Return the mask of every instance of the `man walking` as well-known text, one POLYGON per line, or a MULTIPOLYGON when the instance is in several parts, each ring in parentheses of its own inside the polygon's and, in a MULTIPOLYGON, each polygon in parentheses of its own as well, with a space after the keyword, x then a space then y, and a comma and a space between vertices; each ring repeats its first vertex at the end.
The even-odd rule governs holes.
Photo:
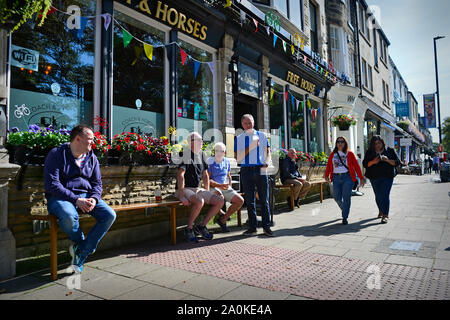
MULTIPOLYGON (((307 193, 311 187, 311 184, 302 177, 298 170, 298 166, 295 161, 296 157, 296 151, 294 148, 290 148, 286 157, 286 158, 281 161, 280 174, 281 181, 283 185, 294 185, 294 202, 295 206, 300 207, 299 201, 305 198, 307 193)), ((286 199, 289 206, 291 202, 290 196, 286 199)))
POLYGON ((436 153, 435 156, 433 158, 433 169, 435 173, 435 174, 439 174, 439 157, 436 153))
POLYGON ((82 273, 83 265, 87 257, 95 251, 100 241, 110 228, 116 218, 116 214, 105 202, 101 200, 102 190, 101 174, 98 160, 92 150, 94 135, 92 129, 84 125, 79 125, 72 129, 70 136, 70 143, 66 143, 51 150, 46 159, 44 167, 45 187, 45 196, 47 200, 48 212, 57 216, 60 227, 74 244, 69 247, 69 252, 72 257, 72 268, 77 273, 82 273), (79 226, 79 213, 87 213, 93 216, 98 222, 90 231, 86 238, 79 226))
POLYGON ((209 191, 210 185, 208 171, 208 166, 202 150, 201 150, 203 142, 202 138, 199 133, 194 132, 187 137, 191 147, 184 151, 183 161, 179 166, 177 174, 177 190, 175 195, 179 198, 183 205, 187 206, 191 205, 191 210, 187 226, 185 230, 185 235, 188 241, 197 243, 198 239, 195 234, 199 234, 206 240, 210 240, 214 237, 206 228, 207 223, 217 214, 224 204, 223 198, 209 191), (194 222, 205 203, 210 204, 211 206, 206 216, 200 225, 193 227, 194 222), (203 181, 204 188, 200 188, 200 181, 203 181))
POLYGON ((262 225, 265 235, 273 237, 273 233, 270 228, 271 224, 270 220, 269 201, 269 185, 267 169, 271 161, 270 148, 267 136, 262 132, 254 130, 254 119, 252 115, 247 114, 241 117, 241 122, 244 132, 236 137, 234 148, 236 160, 241 167, 241 178, 245 201, 247 205, 248 217, 248 230, 244 232, 244 235, 251 236, 256 234, 257 223, 256 210, 255 187, 257 188, 258 193, 262 206, 262 225))

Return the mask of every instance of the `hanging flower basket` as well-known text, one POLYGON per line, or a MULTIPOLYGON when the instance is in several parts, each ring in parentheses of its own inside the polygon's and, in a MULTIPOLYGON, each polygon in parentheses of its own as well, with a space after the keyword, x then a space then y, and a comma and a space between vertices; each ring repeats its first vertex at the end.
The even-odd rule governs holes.
POLYGON ((343 131, 349 130, 350 126, 356 124, 356 122, 353 116, 349 116, 344 114, 345 115, 340 115, 333 118, 332 121, 332 125, 339 128, 342 132, 343 131))

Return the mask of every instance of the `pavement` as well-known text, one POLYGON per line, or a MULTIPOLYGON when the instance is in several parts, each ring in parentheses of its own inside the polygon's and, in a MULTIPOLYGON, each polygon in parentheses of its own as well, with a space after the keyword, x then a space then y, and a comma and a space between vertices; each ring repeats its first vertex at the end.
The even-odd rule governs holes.
MULTIPOLYGON (((370 183, 361 190, 365 195, 353 197, 348 226, 342 225, 338 208, 333 199, 303 205, 292 212, 277 212, 274 216, 274 237, 265 237, 258 228, 258 236, 242 237, 243 228, 234 227, 228 234, 215 233, 214 240, 191 244, 184 241, 180 227, 178 237, 180 243, 172 247, 167 238, 97 253, 89 258, 81 275, 76 275, 66 272, 67 265, 60 265, 58 281, 50 282, 49 269, 0 282, 0 300, 290 300, 450 300, 450 183, 436 183, 437 175, 413 176, 398 175, 391 193, 391 212, 388 224, 381 226, 370 183)), ((247 218, 243 210, 243 222, 247 218)))

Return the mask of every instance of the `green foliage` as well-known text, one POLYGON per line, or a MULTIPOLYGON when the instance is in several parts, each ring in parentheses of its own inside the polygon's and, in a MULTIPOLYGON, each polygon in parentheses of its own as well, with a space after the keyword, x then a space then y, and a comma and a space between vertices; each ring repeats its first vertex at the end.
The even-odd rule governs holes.
POLYGON ((38 26, 42 26, 49 10, 52 4, 52 0, 0 0, 0 21, 3 25, 13 19, 15 24, 12 29, 11 32, 15 31, 29 19, 32 19, 34 14, 38 14, 41 16, 38 18, 40 21, 38 26))
POLYGON ((314 152, 313 154, 314 160, 316 164, 327 164, 328 160, 328 156, 323 152, 314 152))
POLYGON ((444 120, 442 132, 443 138, 442 137, 443 147, 445 152, 450 153, 450 117, 448 117, 444 119, 444 120))
POLYGON ((40 149, 42 150, 55 147, 70 141, 70 133, 66 130, 63 129, 59 130, 55 130, 50 127, 42 129, 35 125, 31 125, 28 131, 23 131, 13 130, 8 136, 7 146, 16 146, 23 145, 30 149, 40 149))

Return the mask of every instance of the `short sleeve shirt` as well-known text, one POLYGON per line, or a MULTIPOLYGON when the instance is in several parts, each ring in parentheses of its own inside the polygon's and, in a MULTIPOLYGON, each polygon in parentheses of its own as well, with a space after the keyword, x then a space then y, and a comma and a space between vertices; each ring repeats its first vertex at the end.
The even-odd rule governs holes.
POLYGON ((185 181, 184 186, 192 188, 199 188, 201 180, 203 176, 203 172, 208 169, 208 166, 204 159, 202 150, 199 154, 194 154, 191 150, 191 156, 187 163, 182 163, 177 167, 184 169, 185 171, 184 177, 185 181))
POLYGON ((348 169, 342 164, 344 163, 348 168, 347 159, 347 154, 339 151, 338 150, 340 158, 342 159, 342 163, 340 160, 337 153, 334 154, 333 163, 333 173, 344 173, 348 172, 348 169))
POLYGON ((207 161, 208 167, 208 172, 210 176, 210 179, 220 184, 224 184, 228 182, 228 174, 231 170, 231 166, 229 160, 225 157, 221 163, 216 162, 214 157, 210 157, 207 161))
POLYGON ((270 145, 266 135, 262 132, 253 129, 253 133, 247 134, 249 133, 244 132, 236 138, 234 146, 234 152, 245 151, 250 145, 254 140, 259 139, 259 147, 252 150, 249 153, 240 163, 241 167, 250 167, 261 166, 265 164, 265 153, 267 149, 270 145))

